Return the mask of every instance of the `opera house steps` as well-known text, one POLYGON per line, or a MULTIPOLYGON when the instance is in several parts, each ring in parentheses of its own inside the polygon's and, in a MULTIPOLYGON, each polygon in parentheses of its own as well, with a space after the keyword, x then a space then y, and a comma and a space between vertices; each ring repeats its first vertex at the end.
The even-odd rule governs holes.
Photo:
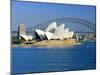
POLYGON ((38 42, 35 43, 34 46, 70 46, 79 45, 81 43, 77 43, 75 39, 69 39, 65 40, 45 40, 38 42))

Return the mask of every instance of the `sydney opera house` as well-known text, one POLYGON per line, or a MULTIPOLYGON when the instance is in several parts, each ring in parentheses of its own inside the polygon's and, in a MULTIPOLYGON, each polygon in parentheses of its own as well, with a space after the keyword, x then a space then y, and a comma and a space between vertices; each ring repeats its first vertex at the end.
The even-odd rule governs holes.
POLYGON ((45 31, 39 29, 35 29, 35 36, 37 40, 60 40, 69 39, 73 37, 74 33, 73 31, 69 31, 69 29, 64 27, 66 26, 63 24, 62 24, 59 26, 57 26, 56 22, 54 22, 50 24, 45 30, 45 31))
MULTIPOLYGON (((35 29, 35 33, 34 36, 35 34, 35 39, 38 40, 60 40, 69 39, 73 38, 74 32, 73 31, 69 31, 69 28, 65 28, 65 26, 66 25, 62 24, 58 26, 57 27, 57 23, 55 22, 53 22, 49 25, 48 26, 45 30, 37 29, 35 29)), ((25 31, 25 26, 24 28, 22 24, 22 28, 20 26, 20 31, 19 29, 20 33, 19 31, 19 37, 20 37, 27 41, 30 40, 32 40, 33 36, 32 38, 32 35, 27 35, 25 31), (22 32, 21 29, 23 30, 22 32)))

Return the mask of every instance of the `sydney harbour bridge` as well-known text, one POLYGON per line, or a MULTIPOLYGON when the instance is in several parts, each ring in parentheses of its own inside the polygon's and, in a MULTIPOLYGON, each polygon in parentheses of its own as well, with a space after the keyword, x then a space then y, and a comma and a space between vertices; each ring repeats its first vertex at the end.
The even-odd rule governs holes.
POLYGON ((32 34, 33 33, 35 29, 40 29, 45 30, 48 25, 53 22, 56 22, 58 26, 62 24, 65 24, 65 28, 69 28, 69 30, 76 32, 74 33, 88 34, 94 34, 95 36, 96 32, 96 24, 83 19, 70 17, 61 17, 63 18, 59 18, 51 20, 46 21, 35 25, 27 28, 27 32, 30 34, 32 34))

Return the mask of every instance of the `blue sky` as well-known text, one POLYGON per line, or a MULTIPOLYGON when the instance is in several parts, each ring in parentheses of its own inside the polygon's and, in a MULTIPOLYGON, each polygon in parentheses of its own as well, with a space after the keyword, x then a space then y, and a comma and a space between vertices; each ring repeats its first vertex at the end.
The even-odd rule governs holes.
POLYGON ((95 17, 96 11, 94 10, 96 10, 95 6, 87 6, 79 5, 63 4, 55 4, 45 3, 29 2, 23 2, 13 1, 12 4, 12 30, 17 30, 18 25, 22 23, 26 25, 28 27, 38 24, 45 21, 51 20, 56 18, 65 17, 74 17, 84 19, 91 22, 95 23, 95 17))

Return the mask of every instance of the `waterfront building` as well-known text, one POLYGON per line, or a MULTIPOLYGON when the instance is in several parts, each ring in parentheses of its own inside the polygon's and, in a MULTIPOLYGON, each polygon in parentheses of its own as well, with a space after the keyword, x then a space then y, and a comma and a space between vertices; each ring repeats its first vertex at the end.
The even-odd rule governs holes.
POLYGON ((69 28, 64 29, 65 25, 63 24, 62 24, 57 27, 57 23, 55 22, 54 22, 49 25, 48 26, 45 31, 39 29, 35 29, 35 34, 36 40, 60 40, 69 39, 73 38, 74 32, 75 31, 69 31, 69 28), (56 31, 52 32, 53 28, 55 30, 56 31))
MULTIPOLYGON (((35 33, 34 36, 35 34, 35 39, 40 41, 41 40, 60 40, 69 39, 73 38, 74 32, 75 31, 69 31, 69 28, 65 28, 65 24, 63 24, 59 25, 58 27, 56 22, 52 22, 52 23, 48 25, 48 27, 44 30, 39 29, 35 29, 35 33)), ((33 36, 31 35, 27 35, 24 24, 20 24, 18 28, 18 33, 19 39, 23 39, 27 41, 28 41, 33 39, 33 36)))

